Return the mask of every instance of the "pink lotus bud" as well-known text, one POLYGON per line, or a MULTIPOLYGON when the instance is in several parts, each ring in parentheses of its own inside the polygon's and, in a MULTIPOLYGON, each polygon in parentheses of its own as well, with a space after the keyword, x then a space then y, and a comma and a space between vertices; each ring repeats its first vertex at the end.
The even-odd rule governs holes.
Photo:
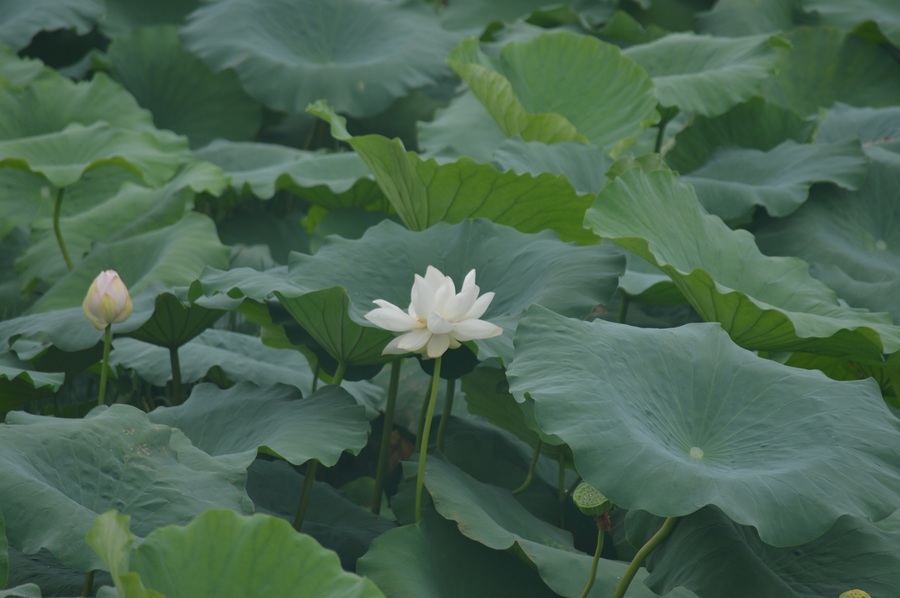
POLYGON ((97 329, 103 329, 112 323, 124 322, 132 313, 132 301, 127 288, 115 270, 107 270, 100 273, 93 282, 83 302, 83 311, 97 329))

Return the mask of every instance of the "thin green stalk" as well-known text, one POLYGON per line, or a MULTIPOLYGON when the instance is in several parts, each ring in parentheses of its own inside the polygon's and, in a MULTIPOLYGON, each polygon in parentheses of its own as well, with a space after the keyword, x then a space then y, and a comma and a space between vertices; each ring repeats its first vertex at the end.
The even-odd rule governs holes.
POLYGON ((318 385, 320 377, 321 371, 321 367, 317 360, 317 363, 314 372, 314 376, 311 391, 312 393, 316 392, 318 385))
POLYGON ((589 594, 595 580, 599 559, 603 548, 605 533, 603 527, 598 525, 598 536, 597 545, 592 562, 589 580, 588 581, 582 593, 580 598, 586 598, 589 594))
POLYGON ((377 514, 381 513, 381 505, 388 460, 390 453, 390 440, 393 429, 394 413, 398 391, 402 359, 396 359, 391 364, 391 373, 383 424, 380 448, 375 480, 375 485, 371 509, 372 513, 377 514))
POLYGON ((654 152, 658 154, 661 153, 661 149, 663 144, 665 135, 665 131, 668 121, 661 121, 657 126, 658 130, 654 148, 654 152))
POLYGON ((422 497, 424 482, 425 468, 427 452, 431 423, 434 413, 438 393, 441 365, 441 357, 436 358, 432 380, 431 389, 425 422, 422 432, 421 446, 419 454, 419 460, 416 485, 415 512, 415 523, 420 524, 422 517, 422 497))
MULTIPOLYGON (((311 497, 317 470, 319 463, 315 458, 308 461, 305 476, 304 484, 294 522, 294 528, 300 532, 311 497)), ((340 385, 346 369, 346 364, 343 362, 339 362, 333 378, 332 384, 336 386, 340 385)))
POLYGON ((312 458, 308 463, 305 475, 304 485, 295 518, 293 526, 295 530, 300 531, 308 508, 315 480, 318 461, 312 458))
POLYGON ((451 416, 451 412, 455 393, 456 383, 456 379, 451 379, 447 381, 447 385, 442 413, 441 419, 439 423, 438 431, 436 441, 436 449, 441 452, 443 449, 445 433, 447 424, 451 416))
POLYGON ((104 335, 104 346, 101 370, 100 385, 98 395, 98 405, 104 405, 107 382, 109 363, 109 357, 112 333, 111 332, 111 324, 106 327, 104 335))
POLYGON ((537 463, 542 447, 542 440, 538 438, 538 442, 535 448, 525 480, 519 487, 512 491, 512 495, 518 495, 529 487, 533 480, 537 463))
POLYGON ((58 188, 53 217, 53 226, 55 235, 61 252, 69 271, 73 270, 73 264, 66 247, 63 239, 60 227, 60 218, 61 208, 65 187, 58 188))
POLYGON ((419 414, 419 419, 417 425, 416 443, 415 444, 414 452, 420 452, 423 433, 427 411, 427 410, 431 395, 431 389, 430 386, 426 389, 426 392, 423 398, 422 405, 419 414))
POLYGON ((183 401, 182 393, 183 393, 181 378, 180 360, 177 347, 170 347, 169 350, 170 361, 172 376, 172 401, 173 405, 180 405, 183 401))
POLYGON ((619 323, 625 323, 627 316, 628 308, 630 304, 630 296, 626 294, 622 293, 622 297, 618 312, 617 321, 619 323))
POLYGON ((669 534, 677 521, 677 517, 666 517, 666 519, 662 526, 637 553, 627 568, 614 593, 613 598, 623 598, 630 584, 647 555, 655 549, 669 534))
POLYGON ((558 494, 558 500, 560 503, 560 519, 559 528, 565 528, 566 497, 565 476, 566 471, 565 462, 565 454, 560 450, 558 458, 558 484, 557 488, 558 494))
POLYGON ((344 376, 346 369, 346 363, 342 361, 338 363, 335 373, 332 378, 332 385, 340 386, 344 376))
POLYGON ((82 590, 80 596, 85 597, 90 596, 93 588, 94 582, 94 569, 85 574, 85 578, 83 584, 82 590))

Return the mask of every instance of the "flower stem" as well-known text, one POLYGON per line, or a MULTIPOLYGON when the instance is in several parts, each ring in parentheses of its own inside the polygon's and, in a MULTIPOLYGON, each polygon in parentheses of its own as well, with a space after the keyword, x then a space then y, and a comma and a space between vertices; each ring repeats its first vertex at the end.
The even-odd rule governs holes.
POLYGON ((647 555, 655 549, 669 534, 673 528, 678 518, 673 516, 667 518, 659 530, 647 542, 638 552, 630 563, 618 585, 614 593, 613 598, 623 598, 627 589, 647 555))
POLYGON ((415 506, 415 523, 420 524, 422 517, 422 497, 424 482, 426 460, 431 423, 434 413, 438 392, 440 377, 441 363, 442 357, 436 357, 430 394, 425 421, 422 431, 419 455, 419 461, 417 474, 415 506))
MULTIPOLYGON (((316 459, 310 459, 307 464, 303 489, 301 495, 293 526, 295 530, 300 531, 308 508, 315 481, 316 473, 319 463, 316 459)), ((332 384, 336 386, 340 385, 346 369, 346 364, 343 362, 338 362, 337 368, 332 380, 332 384)))
POLYGON ((182 392, 181 373, 179 356, 177 347, 170 347, 169 350, 170 361, 172 376, 172 401, 173 405, 179 405, 183 403, 182 392))
POLYGON ((391 373, 383 424, 380 448, 375 480, 375 485, 371 508, 371 513, 380 514, 384 482, 387 471, 387 464, 390 452, 390 440, 393 429, 394 412, 397 398, 402 359, 395 359, 391 365, 391 373))
POLYGON ((94 569, 85 574, 85 578, 83 584, 81 595, 79 596, 86 597, 90 596, 93 588, 94 582, 94 569))
POLYGON ((308 508, 315 480, 318 461, 314 459, 308 461, 302 493, 296 514, 293 526, 295 530, 300 531, 308 508))
POLYGON ((417 428, 416 441, 414 450, 416 453, 420 452, 423 433, 427 411, 427 410, 431 395, 430 385, 426 390, 421 407, 417 424, 417 428))
POLYGON ((560 504, 560 519, 559 528, 565 528, 566 497, 567 499, 565 481, 566 470, 565 463, 565 456, 562 450, 560 450, 558 458, 558 483, 557 487, 558 495, 558 500, 560 504))
POLYGON ((596 549, 592 562, 589 579, 581 595, 581 598, 587 598, 594 583, 598 566, 599 559, 603 548, 605 533, 603 527, 598 526, 598 537, 596 549))
POLYGON ((512 495, 518 495, 529 487, 533 480, 537 463, 542 447, 542 440, 538 438, 538 442, 535 448, 525 480, 519 487, 512 491, 512 495))
POLYGON ((106 387, 107 385, 108 370, 109 366, 109 357, 111 342, 111 324, 106 326, 104 334, 104 346, 101 370, 100 384, 98 396, 98 405, 104 405, 106 387))
POLYGON ((447 384, 446 391, 442 413, 438 428, 436 443, 436 449, 441 452, 443 449, 446 427, 451 415, 456 385, 456 379, 448 379, 447 384))
POLYGON ((61 207, 65 189, 65 187, 58 188, 53 217, 53 222, 54 232, 63 257, 69 271, 73 270, 73 265, 63 239, 60 227, 60 217, 61 207))
POLYGON ((629 295, 622 293, 621 303, 620 304, 617 319, 617 323, 625 323, 627 316, 628 309, 631 300, 629 295))
POLYGON ((346 363, 339 360, 335 373, 332 378, 332 385, 340 386, 344 376, 346 369, 346 363))

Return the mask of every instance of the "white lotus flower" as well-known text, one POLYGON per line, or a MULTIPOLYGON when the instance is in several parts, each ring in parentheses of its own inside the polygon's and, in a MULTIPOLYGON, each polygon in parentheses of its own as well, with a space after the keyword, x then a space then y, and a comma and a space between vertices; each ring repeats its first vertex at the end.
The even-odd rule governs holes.
POLYGON ((119 323, 124 321, 131 315, 133 307, 131 298, 127 288, 115 270, 107 270, 100 273, 93 282, 83 302, 83 311, 97 329, 102 330, 112 323, 119 323))
POLYGON ((365 318, 382 329, 402 333, 385 347, 382 354, 424 353, 430 358, 440 357, 449 348, 458 348, 463 341, 490 338, 502 334, 502 328, 479 318, 484 314, 495 295, 492 291, 479 296, 480 289, 475 283, 475 269, 467 274, 459 294, 450 276, 446 276, 433 266, 429 266, 424 277, 416 274, 411 292, 411 303, 406 311, 387 301, 378 299, 373 302, 379 307, 366 314, 365 318))

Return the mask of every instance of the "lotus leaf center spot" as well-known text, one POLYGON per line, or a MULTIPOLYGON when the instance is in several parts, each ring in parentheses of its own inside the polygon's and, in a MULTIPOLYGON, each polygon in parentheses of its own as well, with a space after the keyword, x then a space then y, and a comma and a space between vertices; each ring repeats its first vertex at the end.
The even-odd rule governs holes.
POLYGON ((695 459, 699 459, 703 458, 704 455, 704 451, 698 447, 692 447, 689 452, 690 456, 695 459))
POLYGON ((884 251, 887 249, 887 245, 885 241, 880 239, 878 240, 877 240, 875 244, 876 248, 880 251, 884 251))

